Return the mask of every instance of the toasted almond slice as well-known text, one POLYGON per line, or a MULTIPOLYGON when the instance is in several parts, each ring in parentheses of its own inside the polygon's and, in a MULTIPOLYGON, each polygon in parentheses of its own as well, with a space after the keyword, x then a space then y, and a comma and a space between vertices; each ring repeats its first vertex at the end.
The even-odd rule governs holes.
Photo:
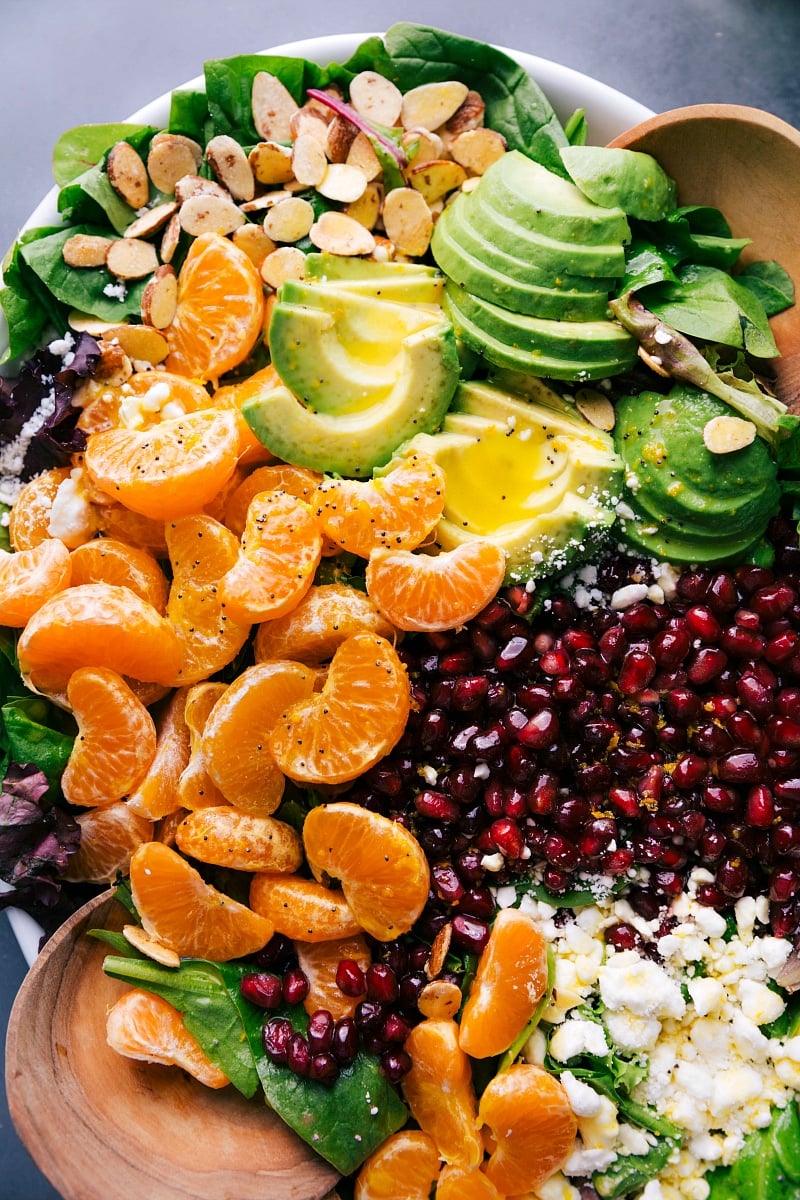
POLYGON ((245 223, 246 217, 232 201, 211 195, 196 195, 191 197, 181 206, 179 214, 181 226, 186 232, 195 237, 205 233, 215 233, 226 236, 245 223))
POLYGON ((429 206, 420 192, 412 188, 396 188, 389 192, 384 200, 383 217, 385 232, 400 253, 413 256, 422 256, 428 249, 433 228, 433 220, 429 206))
POLYGON ((369 257, 373 260, 379 262, 387 262, 394 261, 396 257, 396 248, 393 242, 388 238, 379 234, 374 234, 374 249, 369 257))
POLYGON ((123 280, 137 280, 152 274, 159 264, 156 251, 152 244, 138 239, 122 239, 114 240, 108 250, 106 261, 107 270, 117 278, 123 280))
POLYGON ((326 156, 331 163, 341 163, 345 162, 351 146, 359 131, 349 120, 337 114, 328 125, 325 147, 326 156))
POLYGON ((91 268, 105 265, 106 258, 113 239, 100 236, 81 234, 75 234, 66 240, 62 248, 62 255, 66 265, 77 268, 91 268))
POLYGON ((163 263, 170 263, 177 249, 179 243, 181 232, 181 228, 179 214, 176 212, 170 219, 166 226, 161 240, 160 249, 160 256, 163 263))
POLYGON ((175 950, 144 930, 141 926, 128 924, 123 926, 123 935, 127 942, 142 954, 166 967, 180 968, 181 959, 175 950))
POLYGON ((424 969, 428 979, 435 979, 443 970, 452 939, 452 926, 448 921, 436 934, 431 945, 431 951, 424 969))
POLYGON ((449 135, 455 136, 469 130, 476 129, 483 126, 485 114, 485 102, 478 92, 470 90, 458 108, 446 124, 446 130, 449 135))
POLYGON ((197 195, 214 196, 224 199, 231 199, 230 193, 225 188, 215 181, 195 174, 188 174, 181 177, 175 184, 175 196, 178 204, 182 204, 187 200, 197 195))
POLYGON ((259 142, 249 153, 249 163, 257 182, 266 186, 286 183, 294 178, 292 159, 292 151, 290 147, 281 145, 274 141, 259 142))
POLYGON ((294 193, 288 188, 279 189, 275 189, 255 198, 251 201, 240 205, 241 211, 249 214, 254 213, 265 212, 290 196, 294 193))
POLYGON ((418 996, 417 1005, 423 1016, 433 1019, 444 1019, 453 1018, 459 1010, 463 997, 461 990, 457 984, 451 980, 436 979, 429 982, 424 986, 418 996))
POLYGON ((128 142, 118 141, 108 154, 106 170, 109 182, 116 192, 131 208, 138 210, 147 204, 149 197, 149 182, 147 170, 139 154, 128 142))
POLYGON ((144 323, 160 330, 168 327, 174 319, 177 307, 178 290, 177 277, 173 268, 167 264, 160 265, 146 286, 142 295, 141 313, 144 323))
POLYGON ((95 337, 104 337, 109 331, 118 329, 118 324, 100 319, 91 314, 85 313, 79 310, 74 309, 69 311, 67 318, 70 328, 78 332, 86 332, 95 337))
POLYGON ((418 191, 430 205, 461 186, 466 178, 465 168, 450 160, 436 160, 415 165, 408 173, 408 181, 411 187, 418 191))
POLYGON ((382 166, 370 140, 364 132, 360 131, 354 140, 347 155, 346 164, 357 168, 362 171, 368 181, 376 180, 382 173, 382 166))
POLYGON ((356 220, 340 212, 329 211, 322 214, 319 219, 312 227, 309 235, 313 244, 321 251, 342 256, 355 256, 372 254, 375 244, 372 233, 356 220))
POLYGON ((104 335, 106 340, 116 340, 130 359, 135 362, 156 365, 166 358, 168 351, 168 342, 161 332, 148 325, 119 324, 107 330, 104 335))
POLYGON ((147 169, 153 184, 163 194, 173 194, 178 181, 187 175, 196 174, 202 161, 202 149, 196 141, 183 135, 165 132, 160 132, 154 136, 150 144, 147 160, 147 169))
POLYGON ((317 187, 324 177, 328 167, 328 163, 322 143, 310 133, 300 133, 294 141, 292 153, 292 165, 294 175, 298 182, 311 187, 317 187))
MULTIPOLYGON (((330 124, 336 115, 333 109, 328 105, 323 102, 316 99, 310 99, 303 105, 304 110, 316 114, 326 125, 330 124)), ((337 83, 331 83, 321 91, 337 100, 344 100, 344 94, 341 87, 337 83)))
POLYGON ((298 241, 308 234, 314 221, 314 211, 312 205, 306 200, 299 197, 290 197, 271 208, 264 219, 263 230, 274 242, 291 243, 298 241))
POLYGON ((368 121, 389 127, 398 125, 404 96, 390 80, 373 71, 362 71, 354 77, 350 84, 350 102, 353 108, 368 121))
POLYGON ((652 354, 646 350, 644 346, 639 345, 637 353, 641 360, 655 373, 662 377, 666 378, 670 378, 670 372, 664 368, 662 359, 657 355, 652 354))
POLYGON ((179 206, 173 201, 168 201, 145 211, 141 216, 136 218, 125 230, 123 236, 127 238, 146 238, 160 231, 177 211, 179 206))
POLYGON ((401 122, 404 129, 408 129, 418 126, 435 131, 452 117, 466 98, 469 89, 459 81, 452 80, 441 82, 423 84, 404 94, 401 115, 401 122))
POLYGON ((291 137, 291 118, 297 112, 299 107, 287 89, 277 77, 267 72, 260 71, 253 78, 251 101, 254 124, 259 135, 263 140, 289 141, 291 137))
POLYGON ((582 388, 575 393, 575 404, 577 409, 588 422, 595 427, 608 432, 614 429, 615 421, 615 408, 608 397, 595 389, 589 388, 582 388))
POLYGON ((331 163, 317 189, 326 198, 343 203, 351 203, 359 198, 367 187, 367 178, 363 171, 357 167, 342 163, 331 163))
POLYGON ((274 241, 267 235, 262 226, 252 223, 248 223, 233 232, 232 239, 239 249, 245 252, 259 270, 267 255, 273 252, 276 248, 274 241))
POLYGON ((421 162, 444 158, 442 138, 434 132, 418 127, 405 132, 402 139, 402 145, 408 159, 408 166, 410 167, 421 162))
POLYGON ((379 218, 383 201, 384 191, 383 186, 380 182, 373 181, 368 184, 362 196, 357 200, 345 207, 344 211, 346 215, 357 221, 368 230, 374 230, 379 218))
POLYGON ((463 132, 452 139, 449 146, 450 152, 454 161, 462 166, 472 175, 483 175, 491 165, 506 153, 506 142, 504 137, 496 131, 484 127, 463 132))
MULTIPOLYGON (((300 108, 293 116, 290 123, 291 137, 294 142, 302 135, 307 135, 312 137, 324 147, 326 140, 329 121, 320 115, 319 106, 311 107, 317 103, 312 101, 300 108)), ((332 110, 326 110, 331 118, 333 115, 332 110)))
POLYGON ((98 342, 100 353, 100 359, 91 378, 91 382, 101 389, 110 386, 120 386, 132 375, 132 366, 130 360, 118 342, 107 342, 101 338, 98 342))
POLYGON ((206 148, 207 160, 220 184, 226 187, 231 196, 236 200, 245 201, 251 200, 255 193, 255 183, 253 171, 246 155, 240 144, 233 138, 227 135, 218 135, 209 141, 206 148))
MULTIPOLYGON (((461 185, 461 192, 468 193, 475 190, 480 182, 480 176, 468 176, 461 185)), ((453 193, 448 199, 448 203, 455 198, 456 193, 453 193)))
POLYGON ((703 442, 711 454, 726 454, 745 448, 754 441, 757 431, 755 425, 750 421, 734 416, 721 415, 708 420, 703 429, 703 442))
POLYGON ((283 246, 275 250, 264 259, 261 268, 261 276, 265 283, 277 290, 282 283, 290 279, 301 280, 305 278, 306 272, 306 258, 302 251, 290 246, 283 246))

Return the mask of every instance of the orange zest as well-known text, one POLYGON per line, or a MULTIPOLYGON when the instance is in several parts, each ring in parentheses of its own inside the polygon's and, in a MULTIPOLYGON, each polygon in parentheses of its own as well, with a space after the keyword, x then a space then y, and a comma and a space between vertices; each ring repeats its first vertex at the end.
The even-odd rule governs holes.
POLYGON ((181 1068, 206 1086, 217 1089, 226 1086, 230 1081, 220 1068, 210 1061, 195 1038, 185 1027, 180 1013, 165 1000, 153 993, 139 989, 132 989, 113 1005, 107 1016, 107 1042, 119 1054, 130 1058, 181 1068))
POLYGON ((492 541, 476 539, 435 555, 398 550, 379 549, 372 552, 366 571, 367 591, 386 618, 399 630, 428 632, 457 628, 476 616, 489 602, 502 584, 506 567, 505 552, 492 541))

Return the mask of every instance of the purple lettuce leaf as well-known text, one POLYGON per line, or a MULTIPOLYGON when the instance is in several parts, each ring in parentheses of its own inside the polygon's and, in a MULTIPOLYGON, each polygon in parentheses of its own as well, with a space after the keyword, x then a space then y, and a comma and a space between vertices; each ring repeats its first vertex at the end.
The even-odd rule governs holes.
POLYGON ((0 894, 0 908, 12 906, 39 913, 58 906, 61 898, 62 876, 72 855, 77 851, 80 841, 80 827, 71 814, 47 799, 49 784, 46 775, 32 764, 21 765, 12 762, 6 772, 0 792, 0 877, 15 888, 15 892, 0 894))

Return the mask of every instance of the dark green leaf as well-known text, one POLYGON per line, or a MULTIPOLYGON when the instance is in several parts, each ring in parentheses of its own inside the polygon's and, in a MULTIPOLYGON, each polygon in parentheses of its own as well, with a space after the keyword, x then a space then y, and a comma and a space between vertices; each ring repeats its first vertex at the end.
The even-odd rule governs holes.
POLYGON ((626 273, 620 290, 621 294, 632 291, 637 291, 652 284, 666 282, 677 282, 677 277, 673 269, 675 265, 674 258, 654 245, 639 238, 635 238, 626 250, 626 273))
POLYGON ((0 709, 0 715, 7 736, 12 759, 21 764, 33 764, 46 775, 51 784, 59 780, 68 760, 75 738, 53 727, 53 708, 47 701, 39 697, 11 697, 0 709))
POLYGON ((195 140, 202 146, 210 139, 206 136, 209 117, 207 96, 203 89, 175 89, 171 95, 170 112, 168 126, 170 132, 182 134, 195 140))
POLYGON ((585 112, 583 108, 576 109, 568 120, 564 128, 565 135, 570 145, 586 145, 588 137, 588 123, 585 112))
POLYGON ((776 456, 780 472, 795 474, 800 472, 800 417, 787 413, 778 418, 779 437, 776 443, 776 456))
POLYGON ((204 67, 208 107, 215 134, 228 134, 247 147, 260 140, 252 118, 252 85, 257 72, 267 72, 279 78, 298 104, 302 104, 308 87, 325 87, 330 77, 325 69, 303 59, 268 55, 243 55, 225 59, 208 61, 204 67))
POLYGON ((647 293, 646 302, 648 308, 664 321, 688 336, 744 349, 759 357, 774 357, 778 354, 763 306, 754 295, 725 272, 713 267, 685 264, 677 269, 678 283, 657 284, 647 293))
MULTIPOLYGON (((66 219, 74 223, 102 223, 107 221, 115 233, 121 235, 135 218, 134 210, 122 199, 112 186, 104 169, 98 166, 89 169, 60 191, 57 206, 66 219)), ((111 231, 105 230, 106 236, 111 231)))
POLYGON ((636 1193, 646 1185, 649 1180, 658 1176, 680 1142, 669 1138, 661 1138, 645 1155, 618 1155, 617 1159, 604 1171, 593 1175, 592 1183, 599 1196, 605 1200, 613 1200, 636 1193))
POLYGON ((731 1166, 718 1169, 707 1176, 710 1187, 710 1200, 792 1200, 800 1193, 797 1152, 800 1139, 800 1129, 798 1125, 796 1104, 792 1101, 785 1109, 776 1111, 769 1126, 748 1135, 738 1156, 731 1166))
POLYGON ((64 261, 62 253, 64 242, 75 233, 108 235, 108 229, 86 226, 78 226, 64 229, 24 246, 21 251, 22 260, 44 287, 62 304, 91 314, 105 320, 115 322, 124 321, 131 317, 139 318, 141 313, 141 298, 147 279, 128 284, 125 299, 119 300, 105 294, 103 289, 119 283, 105 268, 71 268, 64 261))
POLYGON ((675 264, 684 260, 728 270, 733 266, 745 246, 749 244, 750 240, 733 238, 727 221, 719 210, 706 206, 686 206, 673 210, 663 221, 643 223, 639 226, 640 235, 653 243, 675 264))
POLYGON ((53 173, 57 184, 62 187, 76 179, 104 159, 105 155, 118 141, 127 140, 134 144, 156 132, 153 127, 126 123, 112 124, 88 124, 74 127, 63 133, 56 143, 53 152, 53 173))
POLYGON ((768 316, 772 317, 789 307, 795 302, 795 291, 792 279, 780 264, 772 260, 749 263, 736 276, 739 283, 748 288, 759 298, 768 316))
POLYGON ((18 288, 2 287, 0 291, 0 305, 4 314, 8 330, 8 342, 0 357, 0 364, 19 357, 37 346, 47 324, 47 314, 33 295, 18 288))

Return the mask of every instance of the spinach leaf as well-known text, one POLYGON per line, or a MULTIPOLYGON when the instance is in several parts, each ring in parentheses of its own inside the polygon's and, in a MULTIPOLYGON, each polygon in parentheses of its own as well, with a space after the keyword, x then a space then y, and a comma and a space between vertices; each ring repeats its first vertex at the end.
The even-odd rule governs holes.
POLYGON ((728 1167, 717 1169, 707 1177, 710 1187, 709 1200, 778 1200, 800 1200, 800 1124, 796 1102, 790 1102, 785 1108, 777 1110, 769 1126, 748 1135, 736 1160, 728 1167))
POLYGON ((673 268, 676 264, 674 256, 666 253, 654 244, 636 237, 626 249, 626 273, 620 288, 620 294, 636 291, 655 283, 669 282, 676 283, 678 280, 673 268))
POLYGON ((586 145, 588 137, 588 123, 584 108, 578 108, 570 117, 564 127, 565 135, 570 145, 586 145))
POLYGON ((752 291, 759 298, 769 318, 784 310, 795 302, 795 291, 792 279, 780 264, 772 260, 749 263, 735 276, 738 282, 752 291))
MULTIPOLYGON (((108 223, 116 234, 122 234, 135 217, 134 211, 117 193, 112 186, 104 169, 98 166, 90 168, 62 189, 58 198, 58 208, 66 220, 76 223, 108 223)), ((106 237, 110 231, 105 230, 106 237)))
POLYGON ((208 108, 208 100, 204 89, 175 89, 171 94, 170 113, 168 123, 169 131, 189 137, 204 146, 211 136, 208 128, 210 120, 208 108))
POLYGON ((647 291, 645 303, 649 309, 665 322, 691 337, 744 349, 757 357, 775 357, 778 353, 763 306, 755 295, 725 272, 717 268, 692 264, 681 265, 677 270, 678 282, 655 285, 647 291))
POLYGON ((63 229, 25 245, 21 251, 21 259, 47 291, 68 308, 75 308, 110 322, 122 322, 132 317, 139 318, 141 313, 141 298, 147 279, 128 284, 124 299, 120 300, 105 294, 105 287, 118 286, 118 281, 104 268, 71 268, 64 261, 62 251, 64 243, 69 237, 77 233, 108 235, 107 229, 80 225, 63 229))
POLYGON ((405 92, 421 84, 456 79, 479 91, 486 105, 486 124, 505 136, 509 149, 518 149, 563 178, 567 175, 558 151, 567 144, 567 137, 548 99, 523 68, 506 54, 485 43, 427 26, 401 22, 392 26, 385 35, 385 45, 391 65, 390 78, 405 92))
POLYGON ((38 343, 47 325, 47 315, 34 296, 22 288, 1 287, 0 292, 0 306, 5 317, 8 330, 8 343, 0 358, 0 364, 19 357, 38 343))
POLYGON ((228 134, 247 147, 260 140, 252 118, 252 85, 257 72, 267 72, 279 78, 298 104, 302 104, 308 87, 325 88, 330 78, 327 70, 303 59, 289 57, 262 55, 242 55, 226 59, 209 61, 204 65, 207 101, 214 134, 228 134))
POLYGON ((52 706, 43 697, 31 696, 9 698, 0 709, 0 716, 7 740, 11 758, 19 764, 33 764, 44 773, 51 785, 58 782, 66 766, 74 741, 74 735, 63 732, 56 727, 57 720, 52 706))
POLYGON ((641 222, 639 233, 654 244, 675 263, 685 260, 726 270, 730 269, 737 260, 743 248, 750 243, 750 239, 733 238, 728 223, 720 210, 707 206, 683 206, 672 211, 660 222, 641 222))
POLYGON ((126 123, 112 124, 87 124, 71 128, 60 136, 53 150, 53 172, 56 183, 62 187, 76 179, 103 160, 108 150, 119 141, 128 140, 133 144, 153 135, 156 131, 153 127, 126 123))
POLYGON ((800 417, 788 413, 778 417, 778 424, 779 438, 776 444, 776 456, 780 473, 785 476, 787 474, 796 475, 800 474, 800 417))
POLYGON ((210 1060, 222 1069, 235 1087, 247 1097, 252 1097, 258 1088, 258 1075, 251 1046, 251 1035, 260 1036, 261 1011, 243 999, 239 993, 239 981, 252 967, 190 959, 183 960, 179 968, 165 968, 148 959, 108 955, 104 961, 104 970, 110 975, 159 995, 183 1014, 184 1024, 197 1040, 210 1060))
POLYGON ((656 1144, 645 1155, 620 1155, 604 1172, 593 1174, 592 1183, 599 1196, 606 1200, 627 1196, 644 1188, 649 1180, 657 1177, 680 1142, 670 1138, 659 1138, 656 1144))

